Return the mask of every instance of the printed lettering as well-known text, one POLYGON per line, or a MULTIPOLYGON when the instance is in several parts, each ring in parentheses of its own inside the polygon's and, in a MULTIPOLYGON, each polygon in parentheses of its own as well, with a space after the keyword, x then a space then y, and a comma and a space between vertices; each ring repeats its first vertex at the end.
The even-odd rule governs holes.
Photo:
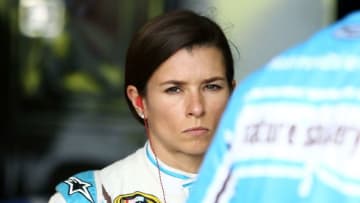
POLYGON ((274 143, 279 141, 279 139, 283 139, 287 141, 287 142, 291 144, 293 143, 295 138, 296 126, 294 125, 290 125, 278 123, 267 123, 263 121, 261 121, 248 126, 247 126, 245 130, 245 134, 244 141, 248 143, 254 144, 259 143, 274 143))
POLYGON ((277 144, 300 145, 307 147, 333 146, 344 147, 343 150, 353 153, 357 150, 360 143, 360 128, 350 126, 329 124, 318 124, 303 126, 293 123, 290 124, 286 123, 272 123, 261 120, 261 121, 251 124, 245 127, 245 130, 243 142, 249 144, 277 144))

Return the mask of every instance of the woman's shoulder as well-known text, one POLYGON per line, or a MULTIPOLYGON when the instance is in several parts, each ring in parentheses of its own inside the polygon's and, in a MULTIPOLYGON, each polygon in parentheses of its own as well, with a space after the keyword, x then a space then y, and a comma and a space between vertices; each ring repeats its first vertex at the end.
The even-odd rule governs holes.
POLYGON ((49 198, 49 203, 55 203, 76 202, 96 202, 98 199, 98 194, 97 190, 102 186, 97 176, 97 170, 90 170, 88 171, 84 171, 73 175, 64 181, 59 183, 56 187, 56 193, 49 198))
POLYGON ((138 165, 143 161, 144 154, 144 150, 145 149, 141 148, 124 158, 114 162, 106 166, 102 169, 98 170, 90 170, 77 173, 60 183, 56 187, 56 193, 51 196, 48 203, 54 203, 79 202, 97 202, 99 194, 101 196, 103 188, 107 189, 120 187, 121 181, 121 177, 126 176, 126 172, 133 171, 134 167, 142 167, 138 165))
POLYGON ((116 177, 118 180, 118 178, 122 176, 120 175, 126 171, 130 170, 134 170, 134 168, 140 167, 139 165, 143 164, 145 156, 144 155, 144 148, 141 148, 129 155, 124 158, 114 162, 112 164, 108 165, 99 171, 99 174, 102 180, 111 179, 116 177))

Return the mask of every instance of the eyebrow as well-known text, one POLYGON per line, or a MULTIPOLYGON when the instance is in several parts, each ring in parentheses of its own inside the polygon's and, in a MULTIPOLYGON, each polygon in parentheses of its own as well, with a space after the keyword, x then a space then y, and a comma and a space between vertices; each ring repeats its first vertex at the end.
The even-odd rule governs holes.
MULTIPOLYGON (((165 85, 171 84, 180 85, 186 84, 186 82, 177 80, 170 80, 160 83, 160 86, 165 85)), ((204 80, 204 83, 208 83, 220 80, 221 81, 225 81, 227 80, 223 77, 215 76, 217 77, 212 77, 204 80)))
POLYGON ((226 81, 226 78, 225 77, 221 77, 217 76, 218 77, 213 77, 205 80, 205 83, 208 83, 220 80, 221 81, 226 81))

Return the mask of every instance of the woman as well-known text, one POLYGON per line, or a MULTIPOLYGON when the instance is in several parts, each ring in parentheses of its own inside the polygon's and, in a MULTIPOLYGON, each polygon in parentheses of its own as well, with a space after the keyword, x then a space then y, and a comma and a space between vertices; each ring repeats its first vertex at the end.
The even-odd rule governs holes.
POLYGON ((189 188, 194 180, 208 146, 216 129, 218 121, 224 109, 231 92, 235 84, 233 77, 234 73, 233 60, 227 39, 218 25, 208 18, 196 14, 190 11, 173 11, 150 20, 134 37, 128 49, 126 61, 125 80, 125 93, 130 110, 146 129, 148 140, 144 147, 122 160, 116 162, 98 171, 88 171, 75 175, 57 186, 57 193, 51 198, 50 202, 62 202, 83 201, 97 202, 101 201, 114 202, 168 202, 172 203, 185 202, 188 195, 189 188))

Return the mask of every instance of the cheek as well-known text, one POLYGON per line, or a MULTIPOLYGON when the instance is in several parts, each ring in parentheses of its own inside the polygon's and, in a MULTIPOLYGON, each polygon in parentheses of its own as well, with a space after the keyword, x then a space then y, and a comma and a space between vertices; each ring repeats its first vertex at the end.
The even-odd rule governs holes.
MULTIPOLYGON (((221 97, 224 99, 218 99, 210 103, 209 108, 210 113, 211 113, 217 121, 219 118, 222 114, 226 106, 228 99, 224 97, 221 97)), ((220 96, 219 98, 221 98, 220 96)))
POLYGON ((181 115, 181 113, 176 106, 165 104, 161 105, 151 106, 153 107, 149 109, 149 117, 148 117, 150 125, 152 126, 151 128, 154 134, 161 137, 171 134, 179 129, 181 129, 181 125, 183 122, 181 115))
POLYGON ((158 99, 154 100, 154 102, 150 105, 148 109, 149 115, 149 119, 151 119, 158 122, 159 121, 163 121, 168 123, 172 123, 179 116, 181 112, 181 106, 178 104, 181 102, 177 102, 167 98, 162 98, 162 100, 159 96, 158 99))

